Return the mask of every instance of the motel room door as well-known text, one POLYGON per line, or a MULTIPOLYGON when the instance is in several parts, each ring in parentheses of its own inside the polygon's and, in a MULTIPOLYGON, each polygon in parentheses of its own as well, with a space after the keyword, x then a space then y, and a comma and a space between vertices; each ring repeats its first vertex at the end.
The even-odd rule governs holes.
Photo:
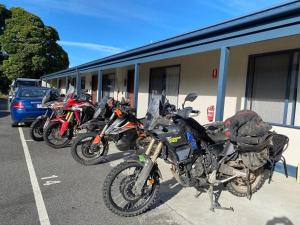
POLYGON ((98 77, 97 75, 93 75, 92 78, 92 101, 94 104, 97 100, 97 95, 98 81, 98 77))
POLYGON ((134 70, 129 70, 127 76, 127 98, 129 99, 130 105, 132 108, 134 105, 134 70))
POLYGON ((175 66, 162 67, 156 68, 151 68, 150 71, 150 77, 149 98, 149 103, 152 94, 157 94, 161 95, 164 91, 166 95, 166 96, 170 103, 176 106, 178 105, 179 86, 180 76, 180 66, 175 65, 175 66))

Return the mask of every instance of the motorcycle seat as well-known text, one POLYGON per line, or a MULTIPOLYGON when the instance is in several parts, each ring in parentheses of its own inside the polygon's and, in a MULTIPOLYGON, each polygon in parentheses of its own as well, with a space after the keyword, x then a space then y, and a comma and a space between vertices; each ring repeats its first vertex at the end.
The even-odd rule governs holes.
POLYGON ((203 126, 206 128, 206 132, 209 137, 216 143, 223 142, 229 139, 228 138, 225 134, 224 131, 224 123, 222 122, 213 122, 215 123, 211 123, 203 126))

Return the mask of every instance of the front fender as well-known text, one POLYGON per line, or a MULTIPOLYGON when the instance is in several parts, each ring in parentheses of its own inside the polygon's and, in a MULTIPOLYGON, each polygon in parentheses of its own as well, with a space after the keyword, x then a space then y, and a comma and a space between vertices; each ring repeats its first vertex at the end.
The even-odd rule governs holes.
MULTIPOLYGON (((131 155, 127 157, 126 160, 128 162, 136 162, 143 166, 144 166, 144 163, 142 159, 141 161, 141 156, 143 157, 144 155, 131 155)), ((157 163, 155 163, 152 169, 152 172, 154 169, 157 173, 159 177, 159 178, 163 180, 162 174, 159 168, 157 163)))

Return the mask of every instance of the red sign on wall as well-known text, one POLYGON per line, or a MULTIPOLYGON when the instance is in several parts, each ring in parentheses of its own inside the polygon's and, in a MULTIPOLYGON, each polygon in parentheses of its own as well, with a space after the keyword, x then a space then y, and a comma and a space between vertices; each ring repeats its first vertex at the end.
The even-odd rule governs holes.
POLYGON ((218 69, 213 69, 212 73, 212 77, 213 79, 217 79, 218 75, 218 69))

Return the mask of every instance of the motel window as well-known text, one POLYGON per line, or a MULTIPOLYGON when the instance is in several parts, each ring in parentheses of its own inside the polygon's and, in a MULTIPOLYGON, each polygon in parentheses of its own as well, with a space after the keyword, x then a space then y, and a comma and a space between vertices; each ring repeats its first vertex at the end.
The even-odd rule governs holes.
POLYGON ((297 100, 299 56, 299 51, 289 51, 287 52, 283 52, 253 56, 249 57, 249 74, 248 79, 247 102, 247 108, 257 112, 262 118, 264 120, 271 123, 282 125, 298 126, 295 122, 297 100))
POLYGON ((113 74, 105 74, 104 76, 103 74, 102 87, 102 91, 103 89, 102 96, 105 97, 114 97, 115 80, 115 75, 113 74))
POLYGON ((170 103, 177 106, 178 102, 179 85, 180 75, 180 66, 168 66, 170 67, 152 68, 150 71, 150 84, 149 91, 150 97, 152 93, 160 94, 164 91, 166 94, 167 99, 171 102, 170 103))

